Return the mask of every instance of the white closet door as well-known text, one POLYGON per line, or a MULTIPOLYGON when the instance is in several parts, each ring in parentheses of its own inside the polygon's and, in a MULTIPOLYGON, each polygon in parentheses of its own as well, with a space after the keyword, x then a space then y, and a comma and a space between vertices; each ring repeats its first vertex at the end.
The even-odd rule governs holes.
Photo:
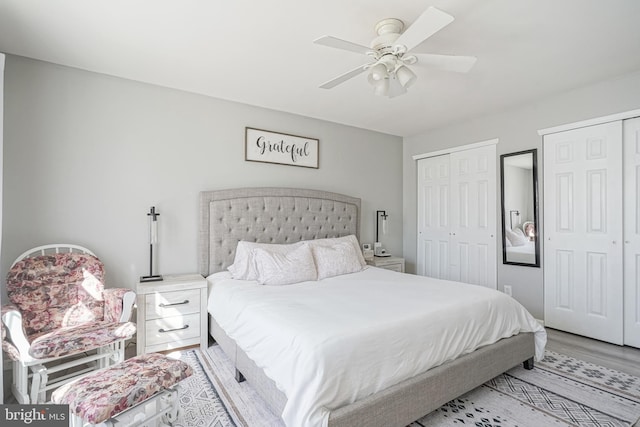
POLYGON ((451 178, 451 231, 452 235, 450 256, 451 260, 451 279, 467 283, 475 284, 495 289, 497 288, 497 272, 496 233, 497 216, 496 201, 496 145, 491 145, 474 149, 455 152, 450 154, 451 178))
POLYGON ((622 203, 622 123, 618 121, 544 136, 544 219, 546 239, 544 249, 544 288, 545 324, 551 327, 617 344, 623 344, 622 203))
POLYGON ((418 274, 441 279, 449 279, 450 275, 449 255, 450 247, 449 243, 450 237, 449 206, 450 189, 449 154, 418 160, 418 239, 417 258, 418 274))
POLYGON ((624 209, 625 218, 624 223, 624 328, 624 344, 640 348, 640 117, 623 121, 624 133, 624 200, 625 204, 624 209))

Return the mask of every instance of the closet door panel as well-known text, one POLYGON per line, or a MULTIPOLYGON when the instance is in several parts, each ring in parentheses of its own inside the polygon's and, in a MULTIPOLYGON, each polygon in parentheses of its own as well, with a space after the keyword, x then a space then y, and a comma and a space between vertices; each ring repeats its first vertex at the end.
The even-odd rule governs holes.
POLYGON ((450 189, 449 156, 445 155, 418 160, 418 248, 417 252, 418 260, 418 274, 443 279, 450 279, 450 223, 449 219, 450 189))
POLYGON ((624 156, 625 190, 624 251, 624 344, 640 348, 640 117, 623 121, 624 133, 624 156))
POLYGON ((613 122, 600 125, 547 135, 544 140, 545 247, 545 323, 551 327, 622 345, 623 336, 622 261, 623 253, 622 228, 622 122, 613 122))
POLYGON ((418 172, 418 233, 417 266, 418 274, 437 278, 460 281, 497 289, 497 259, 495 234, 497 221, 496 198, 496 149, 494 144, 483 147, 455 152, 449 154, 420 159, 417 166, 418 172))
POLYGON ((496 155, 494 145, 451 153, 451 191, 453 195, 451 199, 451 246, 452 252, 451 279, 497 289, 497 262, 495 233, 497 221, 496 198, 496 155))

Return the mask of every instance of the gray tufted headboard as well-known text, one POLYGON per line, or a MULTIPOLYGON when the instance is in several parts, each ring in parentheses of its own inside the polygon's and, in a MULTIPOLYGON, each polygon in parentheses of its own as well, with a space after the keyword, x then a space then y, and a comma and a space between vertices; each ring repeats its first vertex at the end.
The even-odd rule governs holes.
POLYGON ((243 240, 265 243, 293 243, 297 241, 331 237, 338 237, 353 234, 359 239, 361 199, 330 192, 309 189, 275 188, 246 188, 200 192, 199 270, 200 274, 204 276, 226 269, 233 262, 238 241, 243 240))

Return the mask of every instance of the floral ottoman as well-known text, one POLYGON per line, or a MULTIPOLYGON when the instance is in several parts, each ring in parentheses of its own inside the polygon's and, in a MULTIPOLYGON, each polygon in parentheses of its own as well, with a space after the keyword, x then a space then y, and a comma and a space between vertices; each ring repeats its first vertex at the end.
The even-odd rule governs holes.
POLYGON ((182 380, 193 374, 192 368, 184 362, 156 353, 137 356, 111 367, 91 373, 61 387, 52 394, 52 402, 58 404, 68 404, 72 417, 72 425, 76 426, 101 424, 110 425, 110 420, 117 420, 118 425, 137 425, 154 422, 160 418, 164 424, 171 424, 177 417, 178 405, 176 385, 182 380))

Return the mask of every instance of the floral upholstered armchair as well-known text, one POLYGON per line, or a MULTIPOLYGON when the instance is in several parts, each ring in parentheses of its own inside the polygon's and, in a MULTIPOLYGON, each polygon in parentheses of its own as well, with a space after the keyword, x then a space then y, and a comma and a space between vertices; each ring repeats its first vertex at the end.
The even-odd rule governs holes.
POLYGON ((136 333, 136 325, 130 322, 135 295, 132 290, 119 288, 104 289, 104 268, 102 262, 88 249, 73 245, 49 245, 33 249, 23 254, 14 262, 7 276, 7 292, 11 305, 2 306, 2 347, 13 363, 13 377, 12 392, 19 403, 45 403, 46 392, 90 370, 107 367, 124 360, 124 342, 136 333))

